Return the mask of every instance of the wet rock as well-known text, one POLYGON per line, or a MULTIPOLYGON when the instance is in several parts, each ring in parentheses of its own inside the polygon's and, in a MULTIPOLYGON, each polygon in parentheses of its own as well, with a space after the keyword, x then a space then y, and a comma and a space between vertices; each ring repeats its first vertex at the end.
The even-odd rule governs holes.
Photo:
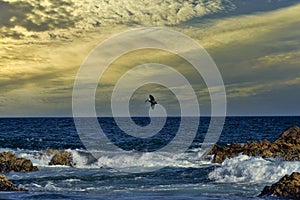
POLYGON ((72 168, 73 164, 73 161, 71 153, 70 153, 66 151, 60 151, 58 152, 54 155, 49 163, 49 165, 60 165, 71 166, 72 168))
POLYGON ((12 182, 9 181, 5 175, 1 174, 0 175, 0 191, 27 191, 27 190, 23 188, 19 188, 15 186, 12 182))
POLYGON ((277 144, 282 144, 286 143, 291 144, 300 145, 300 128, 296 126, 292 126, 282 133, 279 137, 274 143, 277 144))
POLYGON ((35 165, 34 167, 32 163, 30 160, 23 158, 19 158, 14 154, 10 152, 3 152, 1 153, 0 154, 0 171, 3 172, 27 172, 38 171, 38 169, 35 165))
POLYGON ((280 135, 280 136, 274 143, 278 148, 278 152, 280 152, 283 157, 283 160, 288 161, 299 161, 300 159, 300 128, 296 126, 292 126, 280 135))
POLYGON ((272 143, 269 142, 269 141, 266 141, 262 142, 250 142, 246 143, 243 147, 243 153, 244 155, 253 156, 270 157, 272 157, 273 153, 271 151, 272 143))
POLYGON ((216 145, 207 153, 210 155, 214 155, 212 162, 218 163, 222 163, 226 158, 232 158, 241 154, 252 156, 259 156, 265 158, 273 158, 281 156, 282 160, 289 161, 300 161, 300 128, 296 126, 292 126, 282 133, 279 138, 272 143, 268 141, 258 142, 248 142, 243 146, 238 143, 234 143, 227 146, 221 147, 223 146, 216 145))
POLYGON ((274 196, 283 197, 294 199, 300 199, 300 173, 295 172, 290 175, 286 175, 282 178, 276 183, 271 186, 266 186, 263 190, 259 196, 260 197, 274 196))
POLYGON ((217 163, 221 163, 227 158, 232 158, 239 155, 243 150, 242 147, 242 145, 238 143, 233 143, 229 145, 224 147, 218 145, 214 145, 214 146, 208 154, 210 155, 214 155, 212 163, 213 162, 217 163))

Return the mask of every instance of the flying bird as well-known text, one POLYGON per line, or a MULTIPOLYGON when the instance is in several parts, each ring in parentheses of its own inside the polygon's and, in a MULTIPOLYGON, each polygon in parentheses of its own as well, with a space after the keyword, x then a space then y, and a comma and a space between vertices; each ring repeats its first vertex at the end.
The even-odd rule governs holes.
POLYGON ((155 105, 156 103, 157 105, 157 103, 154 97, 150 94, 149 95, 149 99, 148 99, 144 102, 149 102, 151 104, 151 108, 154 109, 155 105))

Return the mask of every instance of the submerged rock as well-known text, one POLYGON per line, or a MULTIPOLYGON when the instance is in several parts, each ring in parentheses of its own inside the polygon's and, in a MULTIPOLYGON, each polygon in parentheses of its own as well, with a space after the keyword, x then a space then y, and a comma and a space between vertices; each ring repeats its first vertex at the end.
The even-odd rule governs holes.
POLYGON ((9 181, 5 175, 1 174, 0 175, 0 191, 27 191, 27 190, 23 188, 19 188, 15 186, 12 182, 9 181))
POLYGON ((38 169, 35 165, 34 167, 32 163, 30 160, 23 158, 19 158, 14 154, 10 152, 3 152, 1 153, 0 154, 0 171, 3 172, 27 172, 38 171, 38 169))
POLYGON ((216 145, 207 153, 210 155, 214 155, 212 162, 218 163, 222 163, 226 158, 232 158, 242 154, 250 156, 259 156, 265 158, 274 158, 280 156, 282 157, 282 160, 289 161, 300 161, 300 128, 296 126, 292 126, 282 133, 277 140, 272 143, 268 141, 258 142, 249 142, 244 145, 238 143, 234 143, 227 146, 221 147, 223 146, 216 145))
POLYGON ((72 168, 73 164, 73 161, 71 153, 70 153, 66 151, 59 151, 54 154, 56 155, 54 155, 49 163, 49 165, 60 165, 71 166, 72 168))
POLYGON ((274 196, 284 197, 294 199, 300 199, 300 173, 295 172, 290 175, 286 175, 282 178, 276 183, 271 186, 266 186, 263 190, 259 196, 259 197, 274 196))

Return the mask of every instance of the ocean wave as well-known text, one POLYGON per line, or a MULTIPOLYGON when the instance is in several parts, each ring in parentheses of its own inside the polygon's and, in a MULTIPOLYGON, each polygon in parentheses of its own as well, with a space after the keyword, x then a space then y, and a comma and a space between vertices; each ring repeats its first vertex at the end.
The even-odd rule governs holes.
MULTIPOLYGON (((111 168, 120 169, 124 168, 125 170, 133 167, 137 170, 144 168, 161 168, 165 167, 188 168, 197 168, 211 164, 210 161, 204 161, 200 159, 201 153, 201 149, 195 149, 192 151, 182 154, 169 153, 161 154, 143 153, 137 154, 134 152, 114 153, 102 152, 103 156, 101 156, 96 160, 90 152, 86 150, 80 149, 66 149, 67 152, 71 153, 73 161, 74 168, 78 168, 80 169, 84 168, 88 169, 111 168)), ((36 150, 14 149, 4 148, 0 148, 0 152, 5 152, 9 151, 15 154, 19 157, 28 159, 32 161, 33 165, 40 167, 56 167, 48 165, 54 155, 54 154, 47 153, 47 150, 38 151, 36 150)), ((101 155, 101 151, 96 153, 101 155)), ((58 166, 61 167, 67 167, 65 166, 58 166)))
MULTIPOLYGON (((188 152, 180 155, 170 153, 162 155, 159 155, 143 153, 139 155, 130 153, 116 154, 113 156, 103 156, 96 160, 89 151, 80 149, 66 149, 67 152, 71 153, 73 160, 74 168, 83 169, 98 169, 102 168, 109 169, 124 169, 126 172, 129 169, 133 169, 137 172, 142 169, 151 169, 168 167, 181 168, 201 168, 213 165, 217 167, 207 175, 209 179, 218 183, 247 183, 251 182, 256 183, 273 183, 277 181, 286 174, 290 174, 293 172, 300 172, 300 162, 296 161, 292 162, 282 161, 279 159, 264 159, 260 157, 251 157, 244 155, 239 155, 238 157, 227 159, 220 165, 211 163, 210 161, 205 161, 201 160, 199 155, 202 150, 188 152)), ((30 159, 35 166, 44 168, 63 167, 69 167, 65 166, 49 166, 48 164, 54 155, 47 154, 46 151, 38 151, 18 149, 16 150, 4 148, 0 148, 0 152, 6 151, 10 151, 20 157, 30 159)))
POLYGON ((105 156, 101 156, 98 160, 93 160, 92 155, 87 152, 80 151, 76 150, 71 150, 69 151, 72 155, 74 164, 76 168, 111 168, 122 169, 136 168, 137 171, 141 168, 148 168, 167 167, 190 168, 197 168, 201 166, 206 165, 210 163, 209 161, 204 161, 199 159, 198 152, 192 152, 178 155, 173 153, 159 154, 144 153, 138 154, 133 154, 133 152, 113 154, 112 156, 108 156, 106 151, 105 156))
POLYGON ((292 162, 282 161, 279 159, 264 159, 260 157, 251 157, 244 155, 240 155, 237 157, 225 160, 220 167, 209 173, 208 177, 212 180, 222 183, 230 183, 228 182, 237 183, 247 183, 251 182, 260 183, 273 183, 277 181, 282 177, 287 174, 291 174, 293 172, 300 172, 300 162, 292 162))

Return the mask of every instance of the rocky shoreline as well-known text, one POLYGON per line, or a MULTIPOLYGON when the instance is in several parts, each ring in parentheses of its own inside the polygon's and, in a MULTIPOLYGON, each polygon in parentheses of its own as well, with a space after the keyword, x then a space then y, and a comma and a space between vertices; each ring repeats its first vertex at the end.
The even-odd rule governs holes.
MULTIPOLYGON (((217 163, 222 163, 224 160, 235 157, 241 154, 252 156, 259 156, 265 158, 274 158, 278 157, 285 161, 300 161, 300 128, 296 126, 292 126, 282 133, 279 138, 272 143, 268 141, 258 142, 249 142, 245 144, 235 143, 225 146, 215 145, 208 154, 213 156, 212 162, 217 163)), ((286 175, 271 186, 266 186, 258 197, 276 196, 296 199, 300 199, 300 173, 295 172, 290 175, 286 175)), ((38 168, 32 164, 30 160, 23 158, 19 158, 14 154, 10 152, 2 152, 0 155, 0 172, 10 173, 11 172, 33 172, 38 171, 38 168)), ((48 164, 51 165, 64 165, 74 167, 73 159, 70 152, 61 150, 48 150, 38 155, 41 156, 45 155, 53 157, 48 164)), ((0 174, 0 191, 28 191, 24 188, 19 188, 9 181, 5 175, 0 174)))
MULTIPOLYGON (((19 158, 14 154, 10 152, 4 152, 0 153, 0 172, 6 172, 4 173, 15 172, 34 172, 40 170, 35 166, 33 166, 33 164, 30 160, 23 158, 19 158)), ((66 151, 58 150, 48 150, 43 154, 50 155, 54 155, 49 163, 49 165, 60 165, 73 166, 72 157, 70 153, 66 151)), ((0 192, 3 191, 27 191, 27 189, 23 188, 19 188, 12 183, 8 179, 4 174, 0 174, 0 192)))
POLYGON ((272 143, 268 141, 258 142, 249 142, 245 144, 235 143, 226 146, 222 146, 216 145, 211 149, 208 155, 213 155, 213 159, 212 162, 217 163, 222 163, 226 159, 235 157, 241 154, 251 156, 259 156, 263 158, 274 158, 279 157, 285 161, 300 161, 300 128, 296 126, 292 126, 282 133, 277 140, 272 143))
POLYGON ((10 152, 4 152, 0 153, 0 172, 27 172, 38 171, 38 169, 35 165, 34 167, 32 163, 30 160, 23 158, 19 158, 14 154, 10 152))
POLYGON ((0 191, 27 191, 27 189, 23 188, 19 188, 15 186, 12 182, 9 181, 5 175, 1 174, 0 175, 0 191))
MULTIPOLYGON (((216 145, 212 148, 208 154, 213 156, 212 162, 217 163, 222 163, 224 160, 235 157, 241 154, 251 156, 258 156, 264 158, 279 158, 285 161, 300 161, 300 128, 296 126, 292 126, 285 131, 272 143, 268 141, 258 142, 249 142, 245 144, 235 143, 230 144, 226 146, 222 146, 216 145)), ((277 182, 270 186, 266 186, 258 197, 274 196, 290 198, 295 199, 300 199, 300 173, 295 172, 290 175, 286 175, 277 182)))
POLYGON ((271 186, 266 186, 263 190, 259 196, 259 197, 274 196, 278 196, 293 199, 300 199, 300 173, 295 172, 290 175, 286 175, 283 177, 276 183, 271 186))
MULTIPOLYGON (((35 165, 34 167, 32 163, 30 160, 23 158, 19 158, 14 154, 10 152, 4 152, 0 153, 0 172, 31 172, 38 171, 38 169, 35 165)), ((27 191, 27 189, 23 188, 19 188, 12 183, 7 178, 4 174, 0 174, 0 191, 27 191)))

